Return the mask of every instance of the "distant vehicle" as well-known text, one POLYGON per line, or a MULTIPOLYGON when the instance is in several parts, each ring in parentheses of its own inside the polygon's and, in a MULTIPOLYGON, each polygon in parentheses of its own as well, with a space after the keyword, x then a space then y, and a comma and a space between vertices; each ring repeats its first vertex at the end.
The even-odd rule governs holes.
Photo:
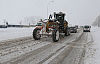
POLYGON ((78 25, 76 25, 75 26, 78 30, 78 25))
POLYGON ((70 27, 71 34, 72 32, 75 33, 77 32, 77 28, 75 27, 70 27))
POLYGON ((83 27, 83 32, 90 32, 90 30, 91 26, 87 25, 83 27))

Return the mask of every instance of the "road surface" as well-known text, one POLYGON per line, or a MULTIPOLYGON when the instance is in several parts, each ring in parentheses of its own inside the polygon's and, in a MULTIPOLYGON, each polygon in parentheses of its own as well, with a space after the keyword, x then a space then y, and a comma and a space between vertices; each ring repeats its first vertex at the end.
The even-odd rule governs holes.
POLYGON ((25 37, 17 39, 6 41, 4 41, 0 42, 0 64, 84 64, 85 50, 88 46, 92 44, 93 40, 91 34, 91 32, 85 32, 83 33, 82 29, 79 29, 77 33, 71 33, 71 35, 69 36, 63 36, 65 37, 60 36, 60 40, 57 42, 53 42, 51 38, 51 37, 46 36, 42 38, 39 40, 35 40, 31 37, 25 37))

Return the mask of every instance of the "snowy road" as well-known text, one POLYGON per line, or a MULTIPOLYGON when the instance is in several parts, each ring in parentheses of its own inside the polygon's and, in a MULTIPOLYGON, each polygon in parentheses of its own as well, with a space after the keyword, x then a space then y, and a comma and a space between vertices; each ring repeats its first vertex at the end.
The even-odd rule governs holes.
POLYGON ((3 64, 80 64, 84 63, 85 48, 89 45, 87 44, 91 44, 93 40, 92 41, 91 33, 89 32, 85 32, 83 33, 81 29, 76 33, 71 33, 71 35, 63 38, 62 36, 59 41, 54 43, 53 43, 51 38, 49 37, 50 38, 45 37, 40 39, 41 40, 35 40, 31 37, 24 38, 24 37, 20 39, 6 41, 0 42, 0 63, 3 64))

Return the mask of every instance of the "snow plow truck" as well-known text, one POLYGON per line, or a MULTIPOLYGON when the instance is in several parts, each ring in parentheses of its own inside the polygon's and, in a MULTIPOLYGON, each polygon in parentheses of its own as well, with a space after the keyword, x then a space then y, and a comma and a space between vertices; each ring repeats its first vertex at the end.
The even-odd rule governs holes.
POLYGON ((68 23, 65 19, 65 13, 61 12, 57 13, 55 11, 53 15, 50 14, 49 19, 41 20, 41 21, 37 23, 36 27, 33 31, 33 38, 36 40, 38 40, 42 37, 40 36, 47 35, 51 35, 52 37, 53 42, 57 42, 58 41, 60 36, 58 35, 62 34, 66 36, 70 35, 70 28, 68 27, 68 23), (52 18, 53 16, 53 20, 52 18))

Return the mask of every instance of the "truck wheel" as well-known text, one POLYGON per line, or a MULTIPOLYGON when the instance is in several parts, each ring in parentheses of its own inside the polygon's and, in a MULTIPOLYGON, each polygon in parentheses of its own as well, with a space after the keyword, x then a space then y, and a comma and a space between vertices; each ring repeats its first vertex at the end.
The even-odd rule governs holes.
POLYGON ((59 39, 59 31, 55 29, 52 31, 52 36, 53 42, 57 42, 59 39))
POLYGON ((67 28, 65 30, 65 36, 68 36, 69 32, 67 28))
POLYGON ((39 28, 35 28, 33 32, 33 37, 35 40, 39 40, 41 36, 39 33, 40 33, 40 29, 39 28))

